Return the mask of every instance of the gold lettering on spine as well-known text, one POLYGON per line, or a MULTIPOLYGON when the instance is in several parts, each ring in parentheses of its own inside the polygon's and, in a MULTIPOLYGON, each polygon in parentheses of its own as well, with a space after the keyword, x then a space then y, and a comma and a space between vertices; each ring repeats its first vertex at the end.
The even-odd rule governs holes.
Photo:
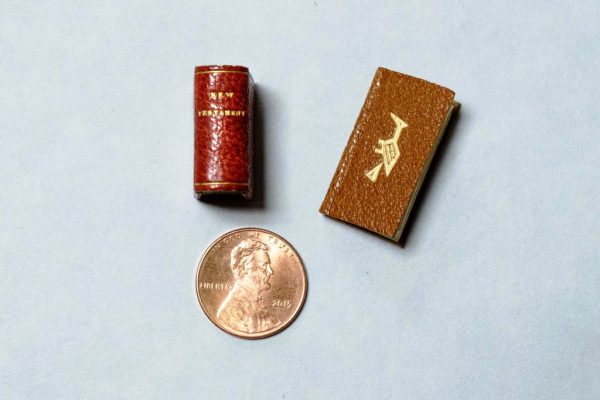
POLYGON ((199 117, 212 116, 212 117, 223 116, 231 116, 242 117, 246 116, 246 112, 243 110, 199 110, 197 113, 199 117))
POLYGON ((209 97, 209 99, 214 100, 221 100, 225 98, 225 97, 229 98, 233 98, 234 94, 234 92, 214 92, 212 91, 208 93, 209 97))
MULTIPOLYGON (((242 117, 246 116, 245 110, 214 109, 210 109, 206 110, 198 110, 197 113, 199 117, 214 117, 229 116, 242 117)), ((211 91, 207 93, 210 100, 221 101, 227 98, 232 99, 236 93, 228 91, 226 92, 221 91, 211 91)))

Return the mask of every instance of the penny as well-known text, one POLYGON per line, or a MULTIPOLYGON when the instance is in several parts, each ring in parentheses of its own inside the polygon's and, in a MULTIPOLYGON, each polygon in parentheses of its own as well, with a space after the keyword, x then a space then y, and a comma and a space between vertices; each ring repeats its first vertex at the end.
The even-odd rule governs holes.
POLYGON ((242 338, 264 338, 275 334, 286 328, 296 318, 302 307, 307 293, 307 281, 303 264, 296 250, 282 237, 272 232, 258 228, 242 228, 224 234, 211 244, 201 258, 198 264, 196 279, 196 292, 201 307, 210 320, 218 327, 226 332, 242 338))

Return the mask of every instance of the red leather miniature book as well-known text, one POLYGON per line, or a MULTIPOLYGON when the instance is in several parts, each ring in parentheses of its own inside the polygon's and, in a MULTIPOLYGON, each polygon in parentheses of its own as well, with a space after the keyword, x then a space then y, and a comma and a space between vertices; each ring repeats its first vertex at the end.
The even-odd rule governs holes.
POLYGON ((241 66, 212 65, 195 67, 194 105, 195 119, 194 190, 197 198, 211 194, 240 194, 247 199, 251 199, 253 194, 253 142, 252 137, 253 81, 248 68, 241 66))

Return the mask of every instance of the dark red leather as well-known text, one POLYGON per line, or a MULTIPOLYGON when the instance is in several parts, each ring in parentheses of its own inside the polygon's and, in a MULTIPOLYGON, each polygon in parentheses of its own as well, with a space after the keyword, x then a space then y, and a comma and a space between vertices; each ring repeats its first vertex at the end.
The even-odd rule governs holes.
POLYGON ((195 85, 194 96, 195 130, 194 183, 194 190, 198 199, 203 195, 228 193, 239 194, 250 200, 253 196, 253 142, 252 138, 253 80, 247 68, 242 66, 212 65, 195 67, 195 85))

